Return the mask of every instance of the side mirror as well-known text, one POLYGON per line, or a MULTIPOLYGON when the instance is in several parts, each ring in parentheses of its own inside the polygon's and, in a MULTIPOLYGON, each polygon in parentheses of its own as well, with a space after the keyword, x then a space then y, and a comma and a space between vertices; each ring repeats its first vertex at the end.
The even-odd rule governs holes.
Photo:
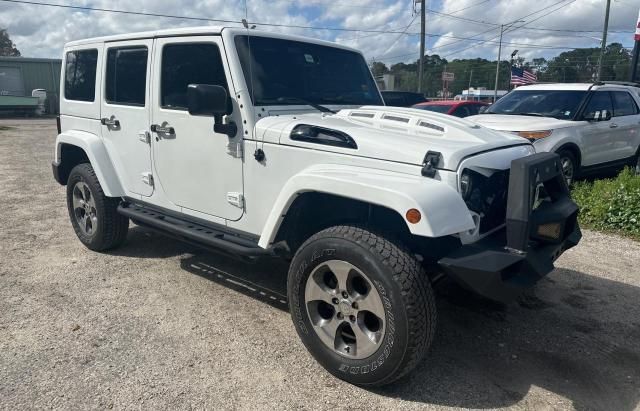
POLYGON ((232 113, 233 109, 231 100, 227 93, 226 89, 218 85, 198 84, 189 84, 187 92, 188 113, 192 115, 209 115, 214 117, 214 133, 225 134, 232 139, 237 133, 237 127, 235 123, 231 121, 227 122, 225 116, 232 113))
POLYGON ((611 112, 607 110, 599 110, 594 112, 586 113, 584 114, 583 119, 587 121, 607 121, 611 120, 612 116, 611 112))
POLYGON ((479 114, 481 114, 485 112, 487 110, 488 106, 484 105, 480 107, 479 110, 479 114))
POLYGON ((192 115, 207 115, 220 116, 232 113, 232 108, 231 101, 226 91, 223 87, 217 85, 199 84, 189 84, 187 92, 188 111, 192 115))

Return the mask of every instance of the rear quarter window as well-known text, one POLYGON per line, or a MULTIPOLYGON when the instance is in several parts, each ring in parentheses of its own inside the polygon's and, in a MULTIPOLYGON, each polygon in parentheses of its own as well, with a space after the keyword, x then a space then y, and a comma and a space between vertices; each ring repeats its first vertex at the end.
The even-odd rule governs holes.
POLYGON ((638 114, 638 108, 633 98, 628 92, 624 91, 612 91, 613 103, 613 115, 616 117, 632 115, 638 114))
POLYGON ((97 49, 88 49, 84 50, 76 50, 67 52, 65 59, 65 74, 64 93, 65 99, 70 100, 89 102, 93 102, 95 98, 96 71, 98 55, 97 49))

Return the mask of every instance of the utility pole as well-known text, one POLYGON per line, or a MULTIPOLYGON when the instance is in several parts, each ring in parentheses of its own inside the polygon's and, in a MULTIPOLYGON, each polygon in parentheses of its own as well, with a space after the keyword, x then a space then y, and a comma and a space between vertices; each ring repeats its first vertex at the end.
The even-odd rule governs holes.
POLYGON ((424 57, 425 49, 425 30, 426 0, 415 0, 421 3, 421 23, 420 46, 419 73, 418 74, 418 92, 420 93, 422 92, 423 82, 424 57))
POLYGON ((494 89, 493 103, 495 103, 497 99, 497 93, 499 77, 499 73, 501 54, 502 42, 504 30, 504 25, 503 23, 500 27, 500 34, 499 47, 497 63, 496 68, 495 82, 494 89))
POLYGON ((599 58, 598 63, 596 80, 599 81, 601 80, 601 74, 603 59, 606 47, 607 36, 610 10, 611 0, 607 0, 605 19, 603 30, 601 49, 599 58))
POLYGON ((505 26, 508 28, 517 23, 524 23, 524 20, 516 20, 518 21, 513 21, 507 24, 501 24, 500 29, 500 36, 499 45, 498 58, 496 66, 496 70, 494 90, 493 103, 495 103, 497 99, 497 93, 499 78, 499 74, 501 54, 502 42, 505 26))

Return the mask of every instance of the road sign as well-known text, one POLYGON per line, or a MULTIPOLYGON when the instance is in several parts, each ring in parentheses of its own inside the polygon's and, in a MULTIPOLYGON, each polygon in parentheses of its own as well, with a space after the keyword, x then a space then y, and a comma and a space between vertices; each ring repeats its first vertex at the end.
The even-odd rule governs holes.
POLYGON ((442 80, 445 81, 454 81, 455 76, 453 72, 442 72, 442 80))

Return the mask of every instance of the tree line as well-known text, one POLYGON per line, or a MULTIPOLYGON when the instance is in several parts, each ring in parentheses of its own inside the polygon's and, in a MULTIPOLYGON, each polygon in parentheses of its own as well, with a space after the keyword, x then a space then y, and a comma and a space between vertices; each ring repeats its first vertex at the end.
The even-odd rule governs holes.
MULTIPOLYGON (((525 68, 537 74, 538 82, 592 82, 596 77, 600 48, 579 48, 569 51, 565 51, 550 59, 536 58, 529 61, 518 57, 512 62, 507 59, 500 62, 500 76, 498 89, 509 90, 511 64, 525 68)), ((443 88, 442 79, 442 71, 455 73, 455 80, 449 83, 448 90, 454 95, 459 94, 468 87, 494 89, 496 62, 481 58, 448 60, 436 54, 425 55, 422 92, 428 97, 437 97, 443 88)), ((630 74, 631 52, 619 43, 611 43, 605 49, 602 65, 601 80, 628 81, 630 74)), ((395 77, 395 90, 417 91, 419 60, 411 63, 398 63, 388 66, 381 62, 371 62, 371 69, 375 77, 392 73, 395 77)))

